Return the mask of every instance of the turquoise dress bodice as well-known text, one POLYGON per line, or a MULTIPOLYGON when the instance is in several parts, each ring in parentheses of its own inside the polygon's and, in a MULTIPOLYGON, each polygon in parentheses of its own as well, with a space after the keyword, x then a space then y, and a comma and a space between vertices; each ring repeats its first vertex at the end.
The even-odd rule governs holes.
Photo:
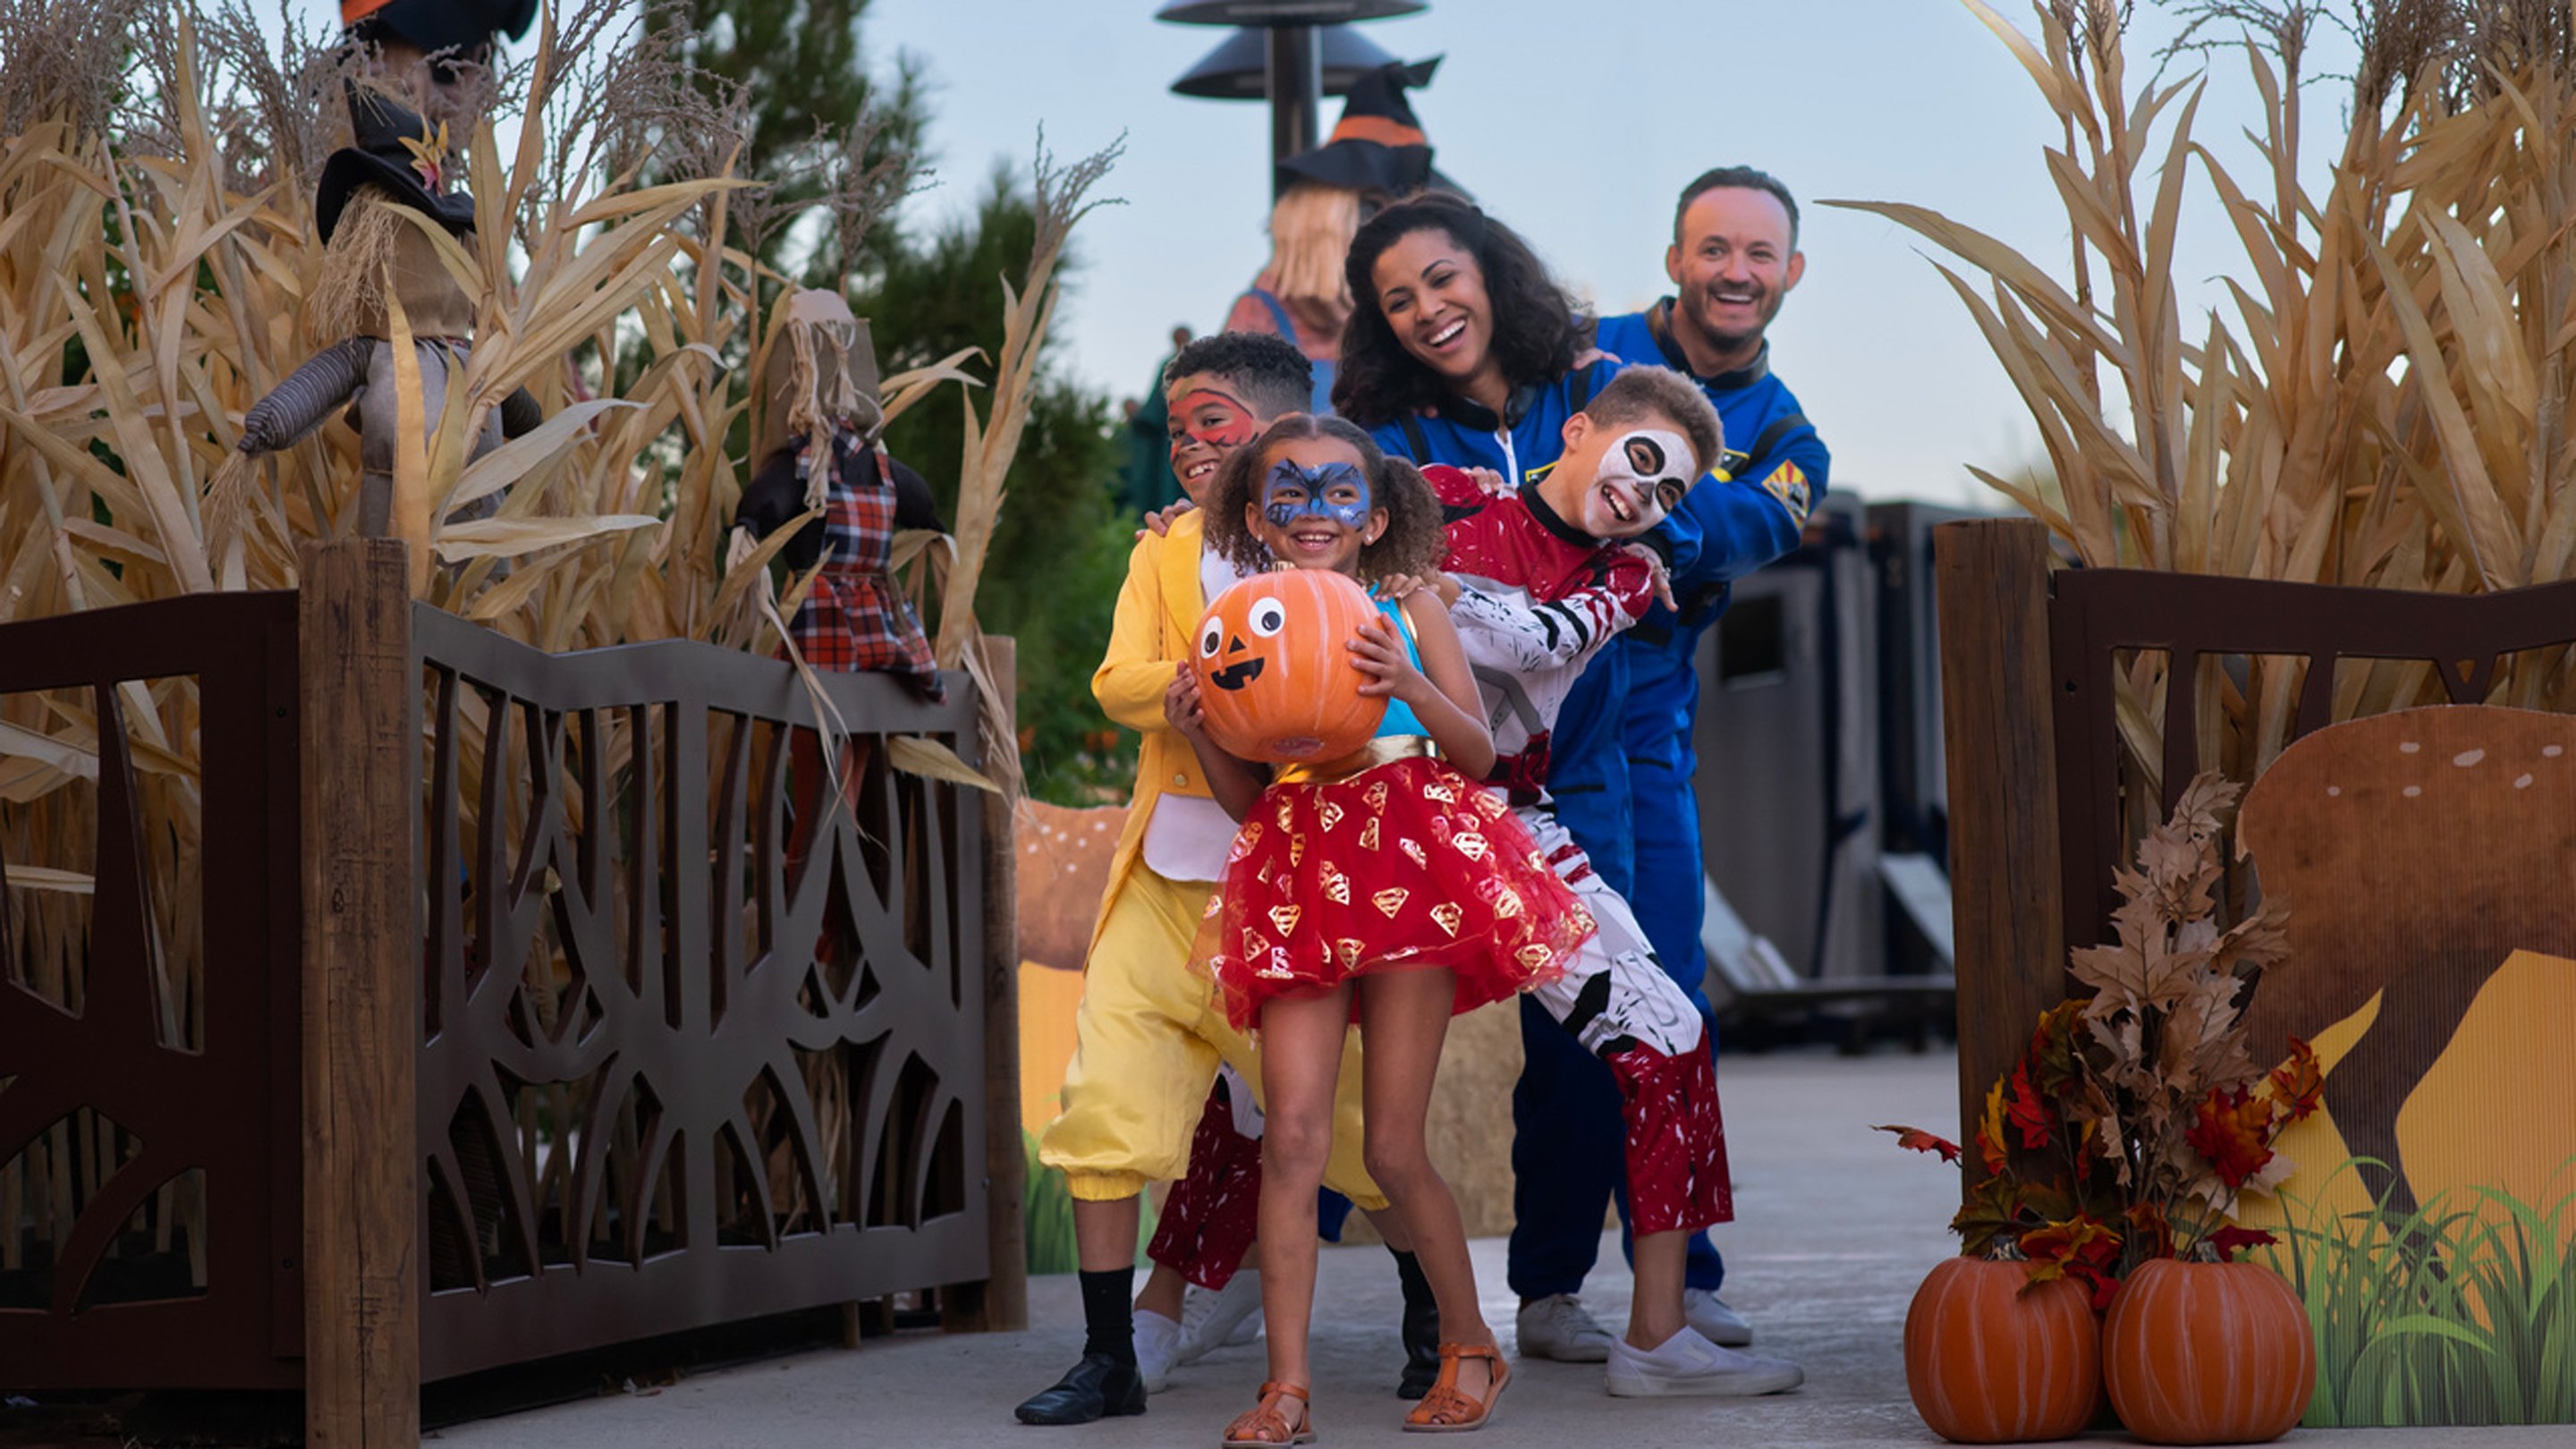
MULTIPOLYGON (((1375 737, 1406 736, 1428 737, 1428 730, 1407 703, 1390 697, 1383 720, 1375 733, 1375 737)), ((1391 619, 1412 663, 1419 669, 1421 660, 1412 629, 1399 601, 1372 598, 1379 611, 1391 619)))

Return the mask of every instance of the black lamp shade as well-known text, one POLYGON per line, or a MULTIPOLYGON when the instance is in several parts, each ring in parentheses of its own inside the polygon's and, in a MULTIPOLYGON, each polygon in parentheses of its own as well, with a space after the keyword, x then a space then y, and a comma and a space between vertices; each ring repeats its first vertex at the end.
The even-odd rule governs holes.
MULTIPOLYGON (((1266 99, 1266 36, 1258 29, 1242 29, 1217 46, 1171 86, 1172 93, 1195 98, 1255 101, 1266 99)), ((1345 95, 1356 77, 1395 61, 1395 57, 1363 36, 1343 26, 1326 26, 1318 32, 1321 45, 1322 93, 1328 96, 1345 95)))
POLYGON ((1427 0, 1174 0, 1157 12, 1157 19, 1170 23, 1262 27, 1329 25, 1415 14, 1427 8, 1427 0))

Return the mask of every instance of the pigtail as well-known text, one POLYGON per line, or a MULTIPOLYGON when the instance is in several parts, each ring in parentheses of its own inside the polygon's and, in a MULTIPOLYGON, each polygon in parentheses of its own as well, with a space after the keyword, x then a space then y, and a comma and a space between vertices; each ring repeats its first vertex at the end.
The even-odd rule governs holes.
POLYGON ((1251 533, 1246 521, 1247 508, 1271 437, 1266 433, 1260 440, 1236 450, 1220 464, 1203 525, 1204 537, 1217 552, 1241 572, 1267 571, 1274 561, 1266 545, 1251 533))
POLYGON ((1385 455, 1372 444, 1361 451, 1371 460, 1369 475, 1374 502, 1388 513, 1388 526, 1378 539, 1363 549, 1358 562, 1363 576, 1374 579, 1391 574, 1424 575, 1438 570, 1446 558, 1447 546, 1442 507, 1436 494, 1411 461, 1385 455))

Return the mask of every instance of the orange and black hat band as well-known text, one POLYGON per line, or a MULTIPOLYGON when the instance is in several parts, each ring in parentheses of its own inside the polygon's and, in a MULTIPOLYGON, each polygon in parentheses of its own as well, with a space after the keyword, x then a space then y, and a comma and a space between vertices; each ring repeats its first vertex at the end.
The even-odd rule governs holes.
POLYGON ((1428 144, 1425 134, 1419 128, 1382 116, 1346 116, 1337 123, 1328 139, 1327 144, 1349 141, 1364 141, 1392 147, 1423 146, 1428 144))
POLYGON ((386 7, 392 0, 341 0, 340 7, 341 19, 344 29, 353 26, 386 7))

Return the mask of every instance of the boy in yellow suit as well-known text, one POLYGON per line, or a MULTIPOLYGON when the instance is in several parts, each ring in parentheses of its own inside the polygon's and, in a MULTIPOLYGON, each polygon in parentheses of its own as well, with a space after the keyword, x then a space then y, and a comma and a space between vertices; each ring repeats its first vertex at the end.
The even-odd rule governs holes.
MULTIPOLYGON (((1072 1198, 1087 1336, 1082 1359, 1055 1385, 1017 1406, 1018 1419, 1030 1424, 1077 1424, 1144 1411, 1146 1386, 1138 1370, 1132 1302, 1140 1194, 1149 1181, 1183 1176, 1190 1142, 1220 1060, 1257 1083, 1259 1068, 1247 1035, 1230 1027, 1207 979, 1189 969, 1190 952, 1206 904, 1232 843, 1237 823, 1213 800, 1190 747, 1166 723, 1163 703, 1209 599, 1239 578, 1229 563, 1202 548, 1201 518, 1192 510, 1136 543, 1106 656, 1093 680, 1093 692, 1110 719, 1143 734, 1132 805, 1091 945, 1060 1115, 1040 1138, 1040 1161, 1066 1173, 1072 1198)), ((1264 334, 1222 333, 1187 344, 1164 370, 1173 470, 1193 502, 1212 484, 1218 464, 1278 417, 1310 405, 1311 367, 1294 346, 1264 334)), ((1328 1184, 1371 1211, 1386 1204, 1360 1163, 1359 1053, 1355 1043, 1344 1055, 1328 1184)))

